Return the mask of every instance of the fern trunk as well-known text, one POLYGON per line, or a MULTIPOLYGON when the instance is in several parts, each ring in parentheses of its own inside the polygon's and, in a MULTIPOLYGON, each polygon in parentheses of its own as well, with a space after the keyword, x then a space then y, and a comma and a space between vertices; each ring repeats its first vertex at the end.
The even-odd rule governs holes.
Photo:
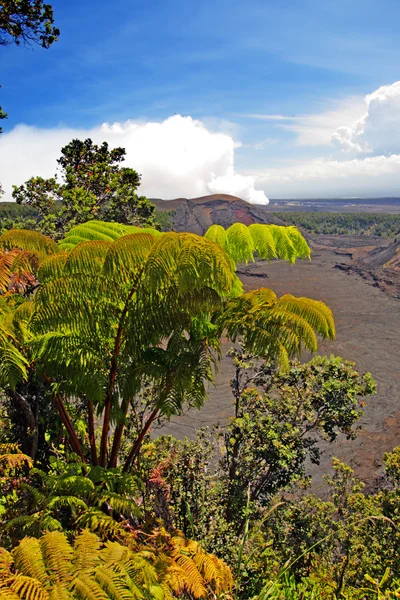
MULTIPOLYGON (((120 448, 122 437, 123 432, 125 428, 125 423, 121 421, 117 426, 115 430, 114 435, 113 443, 110 457, 108 465, 108 468, 116 468, 117 466, 118 455, 120 448)), ((130 403, 129 400, 124 400, 121 405, 121 409, 124 418, 126 418, 130 403)))
POLYGON ((159 407, 156 407, 151 414, 145 424, 138 436, 126 460, 123 471, 128 471, 130 468, 135 458, 139 451, 144 438, 148 431, 151 425, 154 421, 158 415, 159 411, 159 407))

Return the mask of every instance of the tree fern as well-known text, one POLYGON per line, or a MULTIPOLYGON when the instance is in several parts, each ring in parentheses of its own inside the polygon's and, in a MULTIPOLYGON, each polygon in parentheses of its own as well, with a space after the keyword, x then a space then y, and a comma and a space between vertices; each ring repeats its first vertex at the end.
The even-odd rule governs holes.
POLYGON ((47 257, 38 269, 40 284, 32 301, 25 303, 29 309, 0 317, 0 357, 5 357, 0 371, 0 382, 9 379, 14 385, 26 375, 26 360, 17 347, 13 331, 19 332, 38 370, 45 372, 56 403, 62 401, 61 415, 76 452, 83 458, 85 452, 68 416, 64 401, 69 398, 90 400, 94 412, 104 417, 99 455, 101 466, 116 467, 127 410, 145 382, 149 382, 154 390, 152 411, 130 452, 125 467, 129 468, 153 419, 160 415, 179 414, 185 402, 200 407, 206 398, 207 384, 212 380, 219 358, 219 338, 226 333, 232 339, 242 335, 248 348, 279 362, 285 369, 290 356, 299 354, 303 348, 316 351, 318 334, 327 339, 335 336, 331 312, 323 303, 286 296, 279 299, 268 289, 244 294, 235 272, 235 262, 252 260, 255 253, 264 258, 282 258, 293 262, 297 257, 309 257, 309 248, 297 229, 274 226, 236 224, 226 230, 214 225, 204 237, 186 233, 164 233, 108 223, 90 221, 71 230, 60 247, 60 251, 47 257), (114 423, 118 434, 110 445, 109 430, 114 423), (1 325, 12 322, 10 328, 1 336, 1 325))

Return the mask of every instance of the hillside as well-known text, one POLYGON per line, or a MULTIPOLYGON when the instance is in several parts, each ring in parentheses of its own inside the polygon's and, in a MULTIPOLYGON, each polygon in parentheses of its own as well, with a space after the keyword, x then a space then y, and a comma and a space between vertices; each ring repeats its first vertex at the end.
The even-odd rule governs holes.
POLYGON ((215 194, 192 199, 180 198, 172 200, 151 199, 157 210, 163 212, 171 212, 170 218, 172 227, 177 231, 187 231, 198 234, 203 234, 214 223, 227 227, 236 222, 241 222, 247 225, 254 223, 271 223, 283 225, 283 221, 266 212, 265 207, 251 204, 237 197, 223 194, 215 194))
POLYGON ((371 251, 362 260, 363 264, 372 268, 380 268, 393 269, 400 272, 400 240, 396 239, 391 243, 384 247, 379 247, 371 251))

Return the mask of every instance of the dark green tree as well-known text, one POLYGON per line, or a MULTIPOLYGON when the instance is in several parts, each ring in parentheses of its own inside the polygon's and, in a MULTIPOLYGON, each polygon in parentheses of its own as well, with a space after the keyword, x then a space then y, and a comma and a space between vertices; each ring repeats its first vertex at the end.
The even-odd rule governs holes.
POLYGON ((8 45, 12 43, 19 45, 22 43, 29 45, 35 43, 47 49, 57 40, 60 33, 59 29, 54 26, 54 18, 52 6, 39 0, 0 0, 0 45, 8 45))
POLYGON ((247 517, 252 528, 270 510, 274 496, 294 490, 296 484, 307 483, 306 470, 307 459, 318 463, 320 442, 324 439, 332 442, 340 434, 353 439, 357 422, 362 413, 363 397, 375 393, 375 384, 370 374, 359 375, 354 364, 339 357, 315 357, 308 363, 292 362, 288 372, 280 373, 270 364, 240 350, 231 351, 236 371, 231 382, 235 403, 235 415, 216 439, 200 431, 196 441, 179 441, 172 438, 161 439, 143 451, 144 461, 153 451, 159 458, 150 467, 156 487, 149 488, 164 519, 167 503, 174 526, 199 539, 209 548, 236 562, 237 540, 242 534, 247 517), (161 501, 166 489, 169 503, 161 501), (218 448, 222 455, 218 461, 216 453, 218 448))
POLYGON ((293 363, 287 373, 278 373, 266 363, 259 361, 241 351, 232 351, 236 372, 231 384, 236 403, 236 415, 224 434, 225 456, 222 462, 228 488, 227 521, 237 520, 237 514, 243 514, 249 493, 249 501, 267 505, 274 494, 304 477, 306 460, 319 464, 319 440, 324 439, 333 442, 340 433, 350 439, 355 437, 354 425, 361 415, 364 402, 359 399, 376 392, 375 382, 369 373, 359 376, 353 363, 334 357, 317 356, 307 364, 293 363))
MULTIPOLYGON (((23 42, 25 45, 38 44, 47 50, 57 39, 60 33, 59 29, 54 26, 54 18, 52 6, 44 3, 42 0, 0 0, 0 46, 5 46, 14 43, 19 46, 23 42)), ((0 105, 0 120, 5 119, 7 116, 0 105)), ((3 192, 0 186, 0 198, 3 192)), ((0 135, 3 129, 0 126, 0 135)))
POLYGON ((82 140, 74 139, 61 150, 61 156, 57 161, 60 167, 60 184, 56 178, 45 179, 35 176, 19 187, 14 186, 13 196, 18 204, 29 205, 37 209, 39 213, 38 229, 49 235, 61 234, 72 226, 95 218, 135 225, 152 225, 154 220, 154 207, 145 196, 137 196, 137 189, 140 184, 140 176, 135 170, 120 166, 126 155, 125 149, 121 148, 110 149, 106 141, 100 146, 93 143, 91 139, 82 140))

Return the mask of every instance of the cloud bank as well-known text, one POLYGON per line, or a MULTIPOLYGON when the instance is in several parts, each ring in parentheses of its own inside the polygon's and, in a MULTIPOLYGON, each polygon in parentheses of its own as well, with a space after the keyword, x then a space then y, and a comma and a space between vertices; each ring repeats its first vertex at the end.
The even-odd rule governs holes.
POLYGON ((344 152, 393 154, 400 151, 400 80, 390 85, 383 86, 365 97, 365 113, 349 127, 344 126, 337 128, 332 137, 332 143, 344 152))
POLYGON ((390 156, 379 155, 373 157, 359 158, 343 161, 336 160, 318 159, 300 163, 287 167, 271 169, 259 174, 257 181, 258 185, 267 189, 272 197, 279 198, 298 198, 358 196, 365 197, 400 196, 400 155, 394 154, 390 156))
POLYGON ((134 167, 142 176, 141 193, 148 196, 169 199, 180 197, 194 197, 216 193, 227 193, 238 196, 253 204, 268 204, 268 199, 263 191, 255 189, 255 178, 250 175, 244 176, 236 173, 234 162, 235 149, 238 145, 229 134, 211 131, 200 121, 176 115, 161 122, 138 123, 129 121, 124 123, 105 124, 92 130, 58 129, 49 130, 21 125, 0 136, 0 180, 6 192, 5 200, 10 200, 13 183, 19 185, 35 174, 44 177, 53 176, 56 170, 56 160, 60 155, 60 148, 75 138, 91 137, 96 144, 107 140, 111 147, 122 146, 128 151, 124 165, 134 167))
POLYGON ((112 147, 121 146, 127 149, 126 165, 137 169, 142 175, 141 193, 151 197, 170 199, 178 197, 193 197, 216 193, 229 193, 256 204, 267 204, 267 195, 276 198, 301 198, 345 196, 400 196, 400 80, 390 85, 383 86, 364 97, 350 96, 324 112, 306 115, 246 115, 255 120, 269 122, 276 131, 292 132, 294 137, 289 150, 293 158, 293 143, 297 150, 297 158, 287 162, 284 145, 279 150, 279 140, 274 137, 274 166, 270 169, 266 158, 263 166, 260 156, 264 148, 262 144, 245 143, 241 148, 241 155, 250 166, 247 173, 235 169, 235 150, 241 145, 235 142, 232 130, 216 131, 212 121, 201 122, 192 118, 176 115, 161 122, 141 123, 130 121, 124 123, 104 124, 91 130, 57 129, 47 130, 20 125, 10 132, 0 136, 0 180, 7 193, 6 199, 11 199, 12 184, 20 184, 33 175, 52 176, 56 170, 56 159, 60 154, 60 149, 72 139, 90 137, 97 143, 107 140, 112 147), (258 173, 250 167, 257 150, 258 173))
POLYGON ((343 101, 334 109, 316 114, 289 117, 281 115, 253 115, 254 118, 276 121, 278 128, 293 132, 295 136, 294 143, 298 146, 319 146, 320 158, 298 160, 291 163, 260 171, 257 178, 257 184, 268 192, 271 197, 280 198, 293 198, 351 196, 380 197, 385 196, 400 196, 400 80, 390 85, 383 86, 362 98, 352 97, 343 101))

